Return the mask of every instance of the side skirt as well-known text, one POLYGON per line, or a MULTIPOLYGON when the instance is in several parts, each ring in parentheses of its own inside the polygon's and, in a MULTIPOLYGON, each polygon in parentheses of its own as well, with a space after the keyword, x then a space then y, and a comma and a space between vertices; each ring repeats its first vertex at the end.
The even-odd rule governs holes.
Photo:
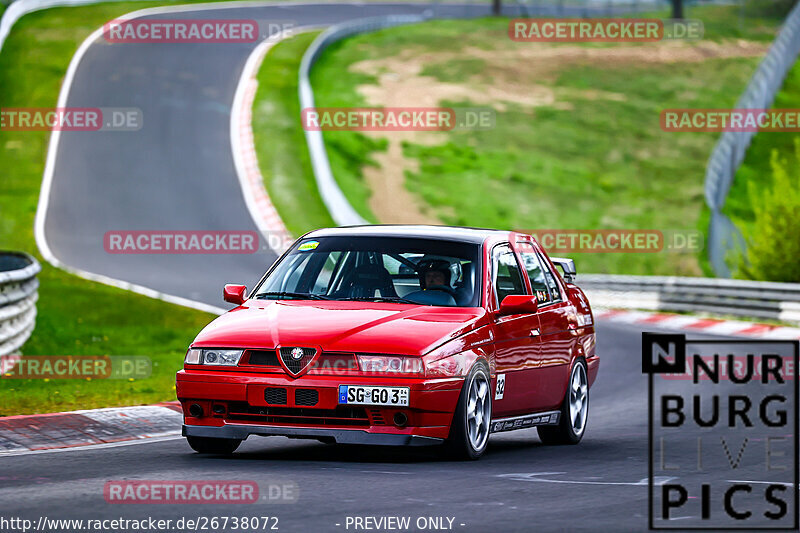
POLYGON ((490 426, 490 432, 493 433, 533 427, 547 425, 557 425, 559 421, 560 411, 549 411, 547 412, 533 413, 525 415, 498 419, 492 419, 490 426))

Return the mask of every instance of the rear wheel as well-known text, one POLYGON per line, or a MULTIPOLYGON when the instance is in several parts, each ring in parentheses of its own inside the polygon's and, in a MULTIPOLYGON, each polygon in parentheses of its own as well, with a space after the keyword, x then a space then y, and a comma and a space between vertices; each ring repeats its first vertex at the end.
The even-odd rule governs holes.
POLYGON ((448 451, 457 458, 474 460, 480 457, 487 448, 491 418, 491 391, 488 367, 482 361, 475 364, 463 385, 451 427, 449 438, 446 444, 448 451))
POLYGON ((586 365, 583 359, 578 359, 573 368, 565 398, 562 404, 558 426, 541 426, 536 429, 543 444, 577 444, 582 439, 588 419, 588 409, 589 405, 588 384, 586 365))
POLYGON ((199 453, 206 454, 228 455, 234 452, 238 448, 242 441, 237 439, 224 439, 203 437, 187 436, 186 438, 188 443, 192 449, 199 453))

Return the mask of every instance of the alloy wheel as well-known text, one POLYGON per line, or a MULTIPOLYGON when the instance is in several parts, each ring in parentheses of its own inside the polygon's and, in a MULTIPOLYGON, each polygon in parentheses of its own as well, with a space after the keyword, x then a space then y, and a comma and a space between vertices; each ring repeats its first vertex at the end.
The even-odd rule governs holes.
POLYGON ((580 436, 584 430, 588 413, 588 382, 585 367, 581 364, 576 364, 573 373, 570 387, 569 406, 569 415, 572 428, 576 436, 580 436))
POLYGON ((489 396, 489 392, 490 388, 488 380, 484 372, 476 372, 473 377, 469 387, 467 404, 466 408, 467 426, 467 431, 471 446, 476 450, 482 449, 488 439, 491 416, 491 408, 489 396))

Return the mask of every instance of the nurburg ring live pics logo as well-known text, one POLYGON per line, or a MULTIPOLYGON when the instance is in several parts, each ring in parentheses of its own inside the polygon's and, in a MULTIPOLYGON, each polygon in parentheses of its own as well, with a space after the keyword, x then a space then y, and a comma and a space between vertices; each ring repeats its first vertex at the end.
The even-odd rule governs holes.
POLYGON ((684 335, 642 333, 642 370, 648 375, 649 461, 649 528, 657 530, 797 530, 800 523, 798 512, 798 341, 758 340, 687 340, 684 335))

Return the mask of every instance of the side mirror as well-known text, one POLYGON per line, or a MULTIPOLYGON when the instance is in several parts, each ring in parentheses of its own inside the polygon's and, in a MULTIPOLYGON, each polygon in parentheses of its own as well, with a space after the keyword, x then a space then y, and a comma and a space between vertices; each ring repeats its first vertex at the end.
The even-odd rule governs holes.
POLYGON ((245 301, 246 297, 246 285, 226 284, 223 290, 223 297, 224 301, 234 304, 239 305, 245 301))
POLYGON ((550 257, 551 261, 557 266, 561 268, 563 275, 564 280, 568 283, 573 283, 576 275, 576 268, 573 260, 568 258, 562 258, 550 257))
POLYGON ((519 314, 532 314, 538 312, 538 303, 536 297, 531 295, 507 295, 500 304, 499 314, 500 316, 519 314))

